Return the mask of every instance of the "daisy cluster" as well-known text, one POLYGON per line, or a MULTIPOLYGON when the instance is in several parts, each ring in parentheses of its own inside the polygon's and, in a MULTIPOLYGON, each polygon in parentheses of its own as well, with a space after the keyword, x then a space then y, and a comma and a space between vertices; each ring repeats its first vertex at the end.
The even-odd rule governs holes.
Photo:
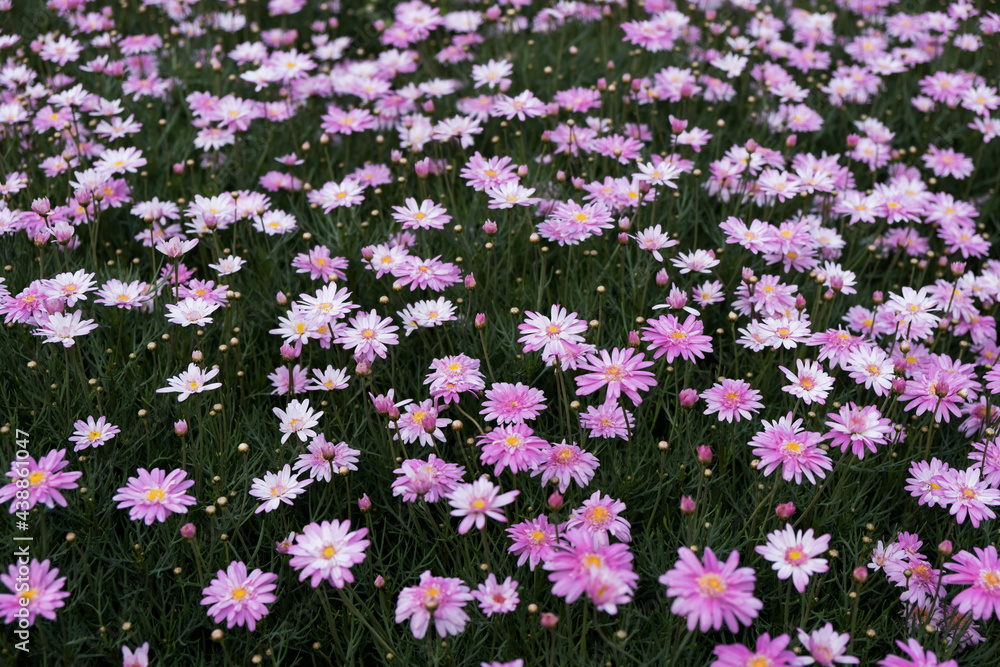
MULTIPOLYGON (((0 486, 16 538, 32 545, 0 575, 0 618, 38 651, 75 664, 483 664, 709 664, 713 667, 871 664, 893 667, 993 665, 1000 633, 1000 562, 993 530, 1000 499, 1000 384, 998 215, 1000 13, 989 2, 897 3, 890 0, 642 0, 452 2, 101 0, 0 1, 0 307, 6 438, 31 428, 30 448, 3 449, 8 482, 0 486)), ((0 654, 21 648, 4 637, 0 654)))

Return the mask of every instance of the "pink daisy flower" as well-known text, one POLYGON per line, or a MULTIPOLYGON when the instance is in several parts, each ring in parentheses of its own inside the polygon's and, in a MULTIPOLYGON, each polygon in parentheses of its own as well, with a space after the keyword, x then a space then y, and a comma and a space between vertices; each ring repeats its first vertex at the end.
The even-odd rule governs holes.
POLYGON ((794 419, 793 413, 789 413, 773 422, 762 420, 764 430, 755 434, 749 445, 754 446, 753 455, 760 457, 764 477, 768 476, 781 465, 783 479, 787 481, 795 479, 796 484, 801 484, 803 473, 811 483, 816 484, 815 477, 825 478, 825 470, 831 470, 833 466, 829 458, 818 446, 822 437, 817 433, 806 431, 801 428, 803 419, 794 419))
POLYGON ((648 326, 643 328, 642 339, 649 344, 649 349, 654 352, 654 361, 665 354, 667 363, 672 363, 677 356, 694 363, 695 358, 704 360, 704 354, 712 352, 711 337, 704 334, 704 323, 694 315, 688 315, 682 325, 675 315, 665 315, 653 320, 647 320, 648 326))
POLYGON ((149 647, 149 643, 145 642, 133 652, 128 646, 122 645, 123 667, 149 667, 149 661, 148 657, 149 647))
POLYGON ((459 485, 447 496, 450 505, 455 508, 449 513, 454 516, 463 518, 458 528, 458 534, 466 534, 474 525, 479 531, 484 529, 487 517, 506 523, 506 517, 500 508, 512 503, 520 493, 519 489, 500 494, 499 488, 489 481, 484 479, 478 479, 473 482, 459 485))
POLYGON ((557 542, 556 526, 549 523, 547 516, 543 514, 534 519, 512 525, 506 531, 514 543, 508 548, 508 552, 518 556, 517 566, 522 567, 525 562, 529 562, 529 567, 532 572, 539 563, 549 559, 557 542))
POLYGON ((544 392, 521 383, 514 384, 500 382, 494 384, 484 392, 486 399, 481 406, 484 419, 488 421, 496 421, 500 424, 517 424, 529 419, 534 420, 546 406, 544 392))
POLYGON ((606 569, 622 574, 630 592, 634 591, 638 576, 633 570, 632 563, 633 557, 625 544, 618 543, 603 545, 595 545, 590 533, 578 529, 566 531, 556 546, 554 552, 543 564, 543 569, 549 572, 548 578, 552 583, 552 594, 565 598, 570 605, 586 592, 594 579, 601 576, 602 570, 606 569))
POLYGON ((423 446, 433 446, 435 439, 444 443, 445 437, 441 427, 450 424, 451 420, 444 418, 439 418, 434 399, 428 399, 418 404, 410 404, 405 407, 405 412, 394 422, 390 422, 389 427, 397 432, 393 434, 393 439, 400 439, 407 444, 418 442, 423 446))
POLYGON ((350 521, 333 520, 320 523, 313 522, 305 526, 302 532, 295 536, 295 544, 288 548, 287 553, 294 557, 288 562, 293 569, 300 570, 299 581, 310 579, 310 585, 315 589, 324 579, 337 588, 343 588, 345 584, 355 582, 350 567, 365 561, 365 550, 371 543, 365 538, 368 533, 367 527, 352 532, 350 521))
POLYGON ((87 421, 79 420, 74 423, 75 433, 69 440, 75 443, 74 452, 91 447, 99 447, 114 438, 116 434, 120 433, 120 429, 116 426, 107 422, 106 418, 102 416, 95 421, 92 416, 88 416, 87 421))
POLYGON ((70 597, 70 592, 62 590, 66 581, 66 577, 59 577, 59 568, 51 568, 49 559, 40 562, 33 558, 30 563, 24 565, 12 564, 8 567, 7 574, 0 575, 0 582, 11 592, 0 594, 0 612, 6 624, 24 621, 30 628, 39 616, 51 621, 56 619, 55 610, 65 606, 64 599, 70 597), (20 617, 21 609, 28 609, 26 618, 20 617))
POLYGON ((315 481, 312 477, 300 481, 288 463, 278 472, 266 472, 263 479, 254 477, 249 495, 262 501, 254 513, 270 512, 278 508, 281 503, 292 505, 295 498, 305 492, 305 487, 315 481))
POLYGON ((287 563, 297 570, 303 570, 299 575, 299 581, 309 580, 309 585, 316 588, 322 580, 329 581, 331 586, 342 589, 345 583, 354 583, 354 577, 351 573, 351 567, 365 560, 365 550, 371 542, 363 538, 369 533, 366 527, 351 532, 351 522, 334 520, 320 523, 313 522, 305 526, 299 534, 295 536, 295 544, 288 548, 288 552, 293 558, 287 563))
POLYGON ((607 401, 616 401, 623 392, 637 405, 643 401, 638 392, 648 390, 657 385, 653 372, 640 370, 652 366, 654 362, 645 360, 644 356, 631 348, 620 349, 615 347, 610 354, 605 350, 600 350, 598 355, 588 354, 585 362, 578 365, 580 369, 594 372, 576 376, 577 395, 588 395, 606 386, 607 390, 607 401))
POLYGON ((892 432, 891 420, 882 417, 878 409, 873 406, 859 407, 854 402, 840 408, 839 414, 831 415, 825 425, 831 429, 823 438, 831 441, 831 446, 840 447, 843 452, 850 446, 852 451, 859 459, 863 459, 866 448, 874 454, 877 450, 877 445, 886 443, 886 436, 892 432))
POLYGON ((770 533, 766 544, 755 547, 755 551, 768 561, 773 563, 772 568, 780 580, 787 580, 790 576, 797 591, 803 595, 811 575, 828 571, 827 559, 816 558, 828 548, 831 536, 827 534, 814 539, 811 527, 804 534, 801 530, 796 531, 789 523, 784 529, 770 533))
POLYGON ((800 659, 794 652, 786 649, 791 640, 789 635, 783 634, 772 639, 767 632, 756 639, 755 649, 752 650, 740 644, 724 645, 716 645, 713 650, 716 656, 710 667, 787 667, 796 667, 801 664, 800 659))
POLYGON ((508 576, 503 583, 498 583, 494 574, 490 572, 486 581, 470 594, 479 602, 480 608, 487 617, 491 617, 495 613, 505 614, 515 610, 519 601, 519 597, 517 593, 518 582, 508 576))
POLYGON ((350 326, 338 335, 334 342, 343 346, 345 350, 355 350, 355 354, 364 357, 371 362, 376 356, 386 359, 387 345, 398 345, 398 335, 392 332, 398 331, 398 327, 393 325, 391 318, 381 318, 374 309, 367 313, 360 313, 349 320, 350 326))
POLYGON ((763 606, 762 602, 754 597, 755 574, 753 569, 748 567, 738 568, 739 551, 732 551, 724 564, 720 563, 710 548, 704 548, 704 565, 690 548, 682 547, 678 550, 679 559, 673 568, 659 578, 659 582, 667 586, 666 596, 674 599, 670 612, 687 617, 687 629, 692 632, 697 626, 702 633, 710 629, 719 630, 724 623, 731 632, 737 632, 741 624, 749 626, 763 606))
POLYGON ((404 206, 393 206, 393 217, 397 222, 401 222, 404 230, 413 228, 426 229, 441 229, 452 219, 443 207, 428 199, 423 201, 418 205, 414 198, 407 198, 404 206))
POLYGON ((801 629, 798 629, 798 638, 803 647, 809 652, 809 656, 799 657, 799 663, 803 665, 816 664, 826 667, 831 667, 834 663, 845 664, 857 664, 861 661, 856 657, 844 655, 850 640, 850 635, 837 633, 831 622, 826 625, 808 634, 801 629))
POLYGON ((255 631, 256 622, 268 614, 267 604, 274 602, 277 598, 273 593, 276 587, 277 575, 257 569, 248 574, 245 563, 235 561, 230 563, 226 571, 218 570, 216 578, 202 592, 204 596, 200 605, 212 605, 207 611, 208 616, 213 618, 213 622, 219 623, 225 618, 228 628, 246 625, 249 631, 255 631))
POLYGON ((897 639, 896 643, 900 650, 906 654, 907 658, 892 655, 888 655, 877 663, 881 667, 960 667, 956 660, 948 660, 940 663, 935 653, 923 649, 916 639, 910 638, 905 643, 897 639))
POLYGON ((408 459, 403 462, 400 468, 393 470, 398 478, 392 483, 393 496, 402 496, 404 501, 411 502, 421 499, 429 503, 435 502, 450 493, 458 484, 464 475, 465 470, 463 466, 446 462, 440 459, 434 454, 430 454, 428 460, 408 459))
POLYGON ((534 434, 533 430, 524 424, 513 424, 506 426, 501 426, 479 436, 478 443, 482 449, 481 460, 483 465, 495 465, 494 476, 499 476, 504 469, 509 467, 512 473, 531 470, 544 459, 544 451, 548 446, 547 442, 534 434))
POLYGON ((569 519, 565 525, 565 529, 580 529, 591 535, 596 546, 609 544, 609 534, 622 542, 630 542, 630 523, 621 517, 620 513, 626 509, 626 504, 605 494, 602 498, 601 491, 595 491, 589 499, 584 501, 582 507, 573 510, 569 519))
POLYGON ((752 414, 765 406, 758 401, 762 397, 760 392, 750 388, 750 384, 742 380, 723 379, 721 383, 717 383, 701 394, 706 402, 705 416, 715 413, 719 413, 719 421, 725 420, 730 423, 734 421, 739 422, 741 418, 750 419, 752 414))
POLYGON ((567 313, 566 309, 557 304, 552 304, 549 316, 531 311, 525 311, 526 321, 517 327, 522 334, 518 341, 524 344, 523 353, 542 350, 542 359, 547 362, 564 356, 568 346, 581 344, 585 340, 582 334, 587 331, 587 322, 577 318, 577 312, 567 313))
POLYGON ((195 484, 194 480, 187 480, 185 471, 179 469, 173 470, 168 476, 163 469, 156 468, 151 471, 139 467, 137 477, 130 477, 126 487, 119 488, 112 500, 118 502, 118 509, 130 508, 129 517, 133 521, 142 519, 147 526, 156 521, 162 522, 173 513, 185 514, 188 506, 196 504, 195 498, 183 492, 195 484))
POLYGON ((308 471, 309 476, 316 480, 331 481, 333 474, 338 472, 341 467, 356 471, 359 451, 348 446, 346 442, 334 443, 328 442, 324 434, 319 434, 312 440, 307 448, 309 452, 299 455, 294 466, 295 471, 308 471))
POLYGON ((532 472, 531 476, 542 475, 541 483, 543 487, 552 479, 557 479, 559 493, 564 493, 568 488, 571 481, 575 481, 581 488, 585 488, 593 478, 599 463, 597 457, 581 449, 575 444, 567 444, 564 440, 557 444, 552 444, 544 453, 544 458, 532 472))
POLYGON ((609 438, 616 437, 628 441, 629 433, 634 426, 634 416, 620 405, 613 401, 608 401, 598 407, 588 406, 585 414, 580 414, 581 426, 590 431, 589 436, 594 437, 609 438))
POLYGON ((434 577, 428 569, 421 575, 419 584, 402 590, 398 599, 395 617, 396 624, 411 619, 411 633, 417 639, 423 639, 433 616, 435 629, 440 637, 460 634, 469 620, 468 614, 464 610, 465 604, 474 599, 469 589, 460 578, 434 577))
POLYGON ((996 518, 996 514, 989 508, 1000 505, 1000 490, 994 489, 980 479, 981 468, 972 468, 961 470, 952 468, 936 477, 931 481, 940 485, 944 503, 951 503, 950 514, 956 517, 957 523, 962 524, 967 516, 974 527, 978 528, 981 522, 990 519, 996 518))
POLYGON ((10 470, 7 474, 13 481, 0 488, 0 502, 12 501, 9 510, 11 514, 32 509, 38 502, 49 508, 56 506, 66 507, 68 503, 60 491, 74 489, 79 486, 76 480, 82 476, 83 472, 59 472, 71 463, 65 460, 66 449, 51 451, 36 461, 32 456, 12 461, 10 470), (19 496, 27 490, 27 497, 19 496))
POLYGON ((827 397, 834 384, 833 378, 823 370, 817 362, 809 360, 796 359, 796 371, 794 372, 782 366, 779 367, 791 384, 783 386, 782 390, 803 400, 806 405, 810 405, 814 402, 824 406, 827 397))
POLYGON ((953 561, 945 563, 944 567, 954 572, 941 578, 944 584, 955 584, 969 587, 955 596, 953 603, 957 605, 959 613, 971 612, 974 619, 990 619, 995 615, 1000 619, 1000 562, 996 548, 990 544, 984 549, 974 548, 975 555, 967 551, 963 550, 956 554, 953 561))

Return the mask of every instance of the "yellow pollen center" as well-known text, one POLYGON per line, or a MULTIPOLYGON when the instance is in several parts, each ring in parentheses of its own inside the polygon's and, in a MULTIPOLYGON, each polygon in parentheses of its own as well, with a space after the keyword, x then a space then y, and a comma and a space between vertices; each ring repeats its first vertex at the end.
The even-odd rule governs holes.
POLYGON ((328 559, 332 558, 337 553, 335 548, 332 546, 326 546, 322 552, 323 558, 328 559))
POLYGON ((786 450, 797 453, 801 451, 802 447, 801 444, 796 441, 787 441, 785 445, 786 450))
POLYGON ((723 594, 726 590, 726 585, 718 575, 713 573, 708 573, 701 575, 698 579, 698 586, 701 593, 705 596, 712 598, 716 598, 723 594))
POLYGON ((147 492, 146 497, 149 502, 157 502, 161 500, 166 496, 163 490, 158 488, 156 488, 147 492))
POLYGON ((37 591, 34 589, 30 589, 21 593, 21 598, 23 599, 32 600, 36 594, 37 591))
POLYGON ((88 434, 88 438, 91 440, 95 440, 101 437, 101 435, 102 435, 100 431, 92 431, 88 434))
POLYGON ((46 473, 42 471, 35 471, 30 474, 28 478, 31 485, 36 486, 41 483, 42 480, 44 480, 46 473))
POLYGON ((537 530, 532 533, 531 537, 535 542, 539 542, 543 540, 544 538, 544 534, 540 531, 537 530))
POLYGON ((232 598, 236 600, 241 600, 246 597, 247 591, 243 588, 235 588, 232 593, 232 598))
POLYGON ((603 563, 601 556, 595 553, 592 553, 585 556, 582 561, 582 564, 587 567, 600 567, 603 563))

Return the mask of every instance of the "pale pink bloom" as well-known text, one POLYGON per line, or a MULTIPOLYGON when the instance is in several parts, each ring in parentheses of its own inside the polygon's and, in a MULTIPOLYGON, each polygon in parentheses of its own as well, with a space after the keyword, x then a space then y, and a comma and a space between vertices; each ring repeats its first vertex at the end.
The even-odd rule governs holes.
POLYGON ((254 513, 270 512, 279 507, 281 503, 292 505, 295 498, 305 492, 305 488, 315 480, 311 477, 300 481, 288 463, 278 473, 266 472, 263 478, 254 478, 249 494, 262 501, 254 513))
POLYGON ((320 523, 311 523, 305 526, 302 532, 295 536, 295 544, 288 548, 287 553, 293 556, 289 563, 292 568, 300 570, 299 581, 310 580, 310 585, 315 589, 324 579, 337 588, 343 588, 346 583, 354 583, 354 578, 350 570, 352 566, 363 562, 366 556, 365 550, 371 543, 365 538, 368 533, 367 527, 352 532, 350 521, 333 520, 320 523))
POLYGON ((807 529, 805 533, 796 530, 789 524, 782 530, 777 530, 769 534, 765 545, 755 547, 755 551, 773 564, 772 569, 777 571, 779 580, 785 580, 791 577, 796 590, 801 594, 805 592, 806 587, 811 575, 828 571, 827 559, 816 558, 828 548, 831 536, 829 534, 814 538, 812 528, 807 529))
POLYGON ((491 617, 495 613, 505 614, 515 610, 519 601, 519 597, 517 592, 518 582, 508 576, 502 584, 497 582, 495 575, 491 572, 484 583, 470 594, 478 601, 480 608, 487 617, 491 617))
POLYGON ((419 585, 402 589, 398 599, 395 617, 396 624, 411 619, 411 632, 416 639, 424 639, 432 616, 436 631, 440 637, 459 634, 464 628, 469 619, 468 615, 464 610, 465 605, 474 599, 468 588, 461 579, 455 578, 434 577, 428 569, 421 575, 419 585))
POLYGON ((246 566, 243 562, 232 561, 226 571, 218 570, 216 576, 202 592, 204 596, 200 605, 212 605, 206 612, 216 624, 225 619, 229 628, 246 626, 249 631, 255 631, 256 622, 268 614, 266 605, 277 600, 273 592, 276 588, 277 575, 256 569, 248 574, 246 566))
POLYGON ((463 518, 458 528, 459 534, 464 534, 470 530, 474 524, 478 530, 484 529, 487 517, 506 523, 506 517, 500 508, 509 504, 520 494, 519 489, 500 494, 498 487, 488 480, 478 479, 471 483, 463 484, 454 489, 448 496, 449 503, 454 509, 449 513, 454 516, 463 518))
POLYGON ((209 380, 216 376, 219 372, 219 368, 214 368, 206 372, 192 362, 185 371, 176 376, 167 379, 168 386, 156 390, 157 393, 179 392, 178 402, 184 402, 190 395, 222 387, 222 383, 208 383, 209 380))

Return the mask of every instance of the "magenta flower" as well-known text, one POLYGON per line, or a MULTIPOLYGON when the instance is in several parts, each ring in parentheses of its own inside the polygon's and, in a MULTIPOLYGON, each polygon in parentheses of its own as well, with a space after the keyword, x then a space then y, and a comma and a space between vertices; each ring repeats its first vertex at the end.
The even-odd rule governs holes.
POLYGON ((391 318, 381 318, 374 309, 367 313, 360 313, 349 320, 350 326, 344 330, 335 338, 334 342, 343 346, 345 350, 355 350, 355 354, 372 362, 376 356, 386 359, 387 345, 398 345, 397 326, 393 325, 391 318))
POLYGON ((678 356, 693 363, 696 359, 704 359, 704 354, 712 351, 711 337, 704 334, 704 323, 694 315, 689 315, 682 324, 675 315, 665 315, 653 320, 647 320, 648 326, 643 328, 642 339, 649 344, 649 349, 654 352, 654 360, 666 354, 666 362, 671 363, 678 356))
POLYGON ((989 508, 1000 505, 1000 491, 991 487, 985 482, 980 480, 981 468, 971 468, 964 470, 951 468, 930 480, 941 487, 941 496, 942 504, 951 504, 950 511, 960 525, 968 517, 974 528, 978 528, 982 521, 993 519, 997 515, 989 508))
POLYGON ((248 576, 246 564, 236 561, 230 563, 226 571, 218 570, 216 578, 202 592, 204 596, 200 605, 212 605, 207 611, 208 616, 213 618, 213 622, 218 623, 225 619, 229 628, 246 625, 249 631, 255 631, 256 622, 268 614, 267 604, 274 602, 277 598, 272 592, 276 589, 277 574, 265 573, 256 568, 248 576))
POLYGON ((732 551, 724 564, 720 563, 711 549, 706 547, 704 551, 704 565, 697 557, 692 550, 682 546, 678 551, 680 558, 673 568, 659 578, 659 582, 667 586, 666 596, 675 598, 670 609, 672 613, 687 617, 687 629, 692 632, 697 626, 702 633, 711 628, 718 631, 724 623, 731 632, 738 632, 740 624, 749 626, 763 606, 762 602, 753 596, 755 577, 754 569, 748 567, 738 568, 739 551, 732 551))
POLYGON ((65 508, 68 503, 60 491, 78 488, 76 480, 84 474, 78 471, 70 472, 59 472, 70 463, 64 460, 66 449, 51 451, 37 460, 30 456, 26 459, 12 461, 11 469, 6 476, 15 480, 0 488, 0 503, 11 500, 10 513, 29 510, 39 502, 51 509, 55 504, 65 508), (27 497, 17 496, 27 490, 27 497))
POLYGON ((762 394, 758 391, 750 388, 749 384, 742 380, 723 379, 720 383, 716 383, 710 389, 703 391, 702 396, 706 402, 705 416, 718 412, 720 421, 724 420, 731 423, 734 421, 739 422, 741 418, 750 419, 752 414, 764 407, 759 401, 762 394))
POLYGON ((434 577, 428 569, 421 575, 419 584, 402 590, 398 599, 395 617, 396 624, 411 619, 411 631, 416 639, 422 639, 426 634, 432 616, 436 631, 440 637, 459 634, 464 628, 469 618, 463 607, 470 601, 474 599, 469 589, 461 579, 455 578, 434 577))
POLYGON ((590 431, 589 436, 605 438, 617 437, 627 441, 629 437, 629 432, 634 426, 634 416, 615 401, 607 401, 599 407, 588 406, 586 414, 580 414, 581 426, 590 431))
POLYGON ((130 648, 124 645, 122 647, 123 667, 148 667, 149 663, 148 655, 149 649, 149 643, 145 642, 133 652, 130 648))
POLYGON ((816 558, 827 549, 831 537, 829 534, 814 538, 812 527, 803 534, 802 530, 796 531, 787 523, 785 528, 770 533, 766 544, 755 547, 755 551, 768 561, 773 563, 772 569, 777 571, 779 580, 791 578, 796 589, 800 594, 804 593, 809 580, 813 574, 826 572, 828 568, 827 559, 816 558))
POLYGON ((764 633, 756 640, 755 651, 740 644, 724 645, 718 645, 713 648, 716 658, 709 667, 756 667, 757 665, 771 667, 796 667, 801 664, 800 659, 794 652, 786 649, 791 640, 790 635, 782 634, 772 639, 768 633, 764 633))
POLYGON ((194 480, 185 480, 187 472, 177 469, 166 475, 164 470, 156 468, 151 471, 139 467, 137 477, 130 477, 126 486, 118 489, 118 493, 113 497, 112 501, 119 501, 117 507, 121 509, 130 508, 129 516, 130 520, 144 520, 145 524, 150 525, 155 521, 163 522, 172 513, 187 513, 187 507, 196 504, 195 498, 183 492, 194 485, 194 480))
POLYGON ((834 663, 845 664, 857 664, 861 661, 856 657, 845 655, 846 648, 850 642, 850 635, 837 633, 834 629, 831 622, 807 635, 800 627, 798 631, 798 638, 803 647, 808 650, 810 655, 798 658, 801 665, 817 664, 826 667, 831 667, 834 663))
POLYGON ((67 577, 59 577, 59 568, 51 568, 49 559, 40 562, 33 558, 30 563, 24 565, 12 564, 8 567, 7 574, 0 575, 0 581, 11 593, 0 594, 0 611, 6 624, 13 624, 17 618, 25 620, 28 626, 32 626, 39 615, 48 620, 56 620, 55 610, 65 606, 64 599, 70 597, 71 593, 62 590, 67 577), (27 617, 21 617, 22 609, 27 609, 27 617))
POLYGON ((631 348, 620 349, 615 347, 610 354, 605 350, 599 350, 600 356, 588 354, 585 362, 578 365, 580 369, 594 372, 576 376, 577 395, 587 395, 607 386, 607 401, 616 401, 623 392, 637 405, 643 402, 638 391, 646 391, 657 384, 653 373, 642 369, 652 366, 654 362, 645 360, 644 356, 631 348))
POLYGON ((459 465, 445 462, 434 454, 430 454, 428 460, 414 459, 404 460, 400 468, 393 471, 398 477, 392 484, 393 496, 402 496, 404 501, 411 502, 421 499, 428 503, 435 502, 452 491, 464 476, 465 468, 459 465))
POLYGON ((906 654, 907 658, 892 655, 888 655, 877 663, 881 667, 960 667, 956 660, 949 660, 945 662, 939 662, 935 653, 926 650, 913 638, 909 638, 906 643, 896 640, 897 646, 906 654))
POLYGON ((486 581, 470 594, 479 602, 480 608, 487 617, 491 617, 495 613, 505 614, 515 610, 519 601, 519 597, 517 593, 518 582, 508 576, 503 583, 498 583, 494 574, 490 572, 486 581))
POLYGON ((368 534, 368 528, 362 528, 356 531, 350 531, 350 521, 333 520, 320 523, 309 523, 295 538, 295 544, 288 548, 287 553, 293 556, 289 563, 292 568, 300 571, 299 582, 309 578, 311 587, 316 588, 324 579, 337 588, 343 588, 346 583, 354 583, 354 578, 350 570, 353 565, 363 562, 366 556, 365 550, 371 542, 364 537, 368 534))
POLYGON ((102 416, 95 421, 92 416, 88 416, 87 421, 79 420, 74 423, 75 434, 70 437, 70 441, 75 443, 74 452, 91 447, 99 447, 114 438, 116 434, 120 433, 120 429, 116 426, 107 422, 106 418, 102 416))
POLYGON ((533 430, 523 423, 498 427, 478 437, 478 444, 482 447, 481 460, 483 465, 495 465, 494 476, 499 476, 505 468, 510 468, 512 473, 531 470, 544 459, 544 451, 548 446, 547 442, 534 434, 533 430))
POLYGON ((963 614, 971 612, 974 619, 989 619, 995 615, 1000 619, 1000 561, 997 550, 994 546, 990 545, 984 549, 974 548, 975 555, 964 550, 954 556, 954 561, 945 563, 944 567, 954 572, 941 578, 943 583, 970 586, 955 596, 953 603, 957 605, 959 612, 963 614))
POLYGON ((632 562, 633 557, 625 544, 618 543, 605 545, 596 545, 590 532, 578 529, 571 529, 562 534, 562 538, 557 544, 553 553, 543 564, 543 568, 550 573, 548 577, 552 584, 552 594, 565 598, 567 603, 572 603, 587 591, 594 579, 601 576, 604 569, 619 573, 630 594, 634 590, 639 576, 633 572, 632 562))
POLYGON ((866 448, 874 454, 877 450, 876 445, 886 443, 886 436, 892 432, 891 420, 882 417, 878 409, 873 406, 859 407, 853 402, 848 405, 841 407, 838 414, 829 416, 826 426, 831 429, 823 438, 831 440, 831 445, 845 451, 848 446, 859 459, 863 459, 866 448))
POLYGON ((583 450, 575 444, 568 444, 564 441, 549 447, 544 453, 544 458, 532 472, 531 476, 542 475, 541 483, 543 487, 552 479, 557 479, 559 493, 564 493, 568 488, 571 481, 575 481, 581 488, 585 488, 593 478, 595 471, 599 465, 597 457, 583 450))
POLYGON ((484 392, 487 399, 482 404, 483 418, 488 421, 496 421, 500 424, 516 424, 537 418, 540 412, 546 408, 544 392, 521 383, 513 384, 501 382, 494 384, 484 392))
POLYGON ((529 562, 529 568, 533 571, 538 564, 544 560, 548 560, 554 552, 554 547, 557 542, 556 525, 549 523, 547 516, 543 514, 534 519, 515 524, 506 529, 513 542, 512 546, 508 548, 508 552, 518 556, 517 567, 522 566, 525 562, 529 562))
POLYGON ((519 489, 500 494, 499 488, 489 481, 484 479, 478 479, 473 482, 460 485, 448 495, 449 504, 455 508, 449 513, 453 516, 463 517, 458 529, 459 534, 466 534, 474 525, 479 530, 484 529, 487 517, 506 523, 506 517, 500 508, 509 504, 520 494, 519 489))
POLYGON ((762 420, 764 430, 754 435, 749 445, 753 446, 753 454, 760 457, 765 478, 781 466, 783 479, 790 481, 794 478, 796 484, 801 484, 803 474, 811 483, 816 484, 815 477, 825 478, 825 470, 831 470, 833 465, 829 458, 819 447, 821 439, 819 434, 801 429, 803 419, 794 419, 792 412, 772 422, 762 420))
POLYGON ((605 494, 602 498, 601 491, 595 491, 589 499, 583 502, 583 506, 574 510, 565 526, 566 529, 581 529, 592 536, 595 545, 605 545, 609 543, 609 534, 622 542, 631 542, 630 523, 621 517, 620 513, 626 509, 626 504, 605 494))

